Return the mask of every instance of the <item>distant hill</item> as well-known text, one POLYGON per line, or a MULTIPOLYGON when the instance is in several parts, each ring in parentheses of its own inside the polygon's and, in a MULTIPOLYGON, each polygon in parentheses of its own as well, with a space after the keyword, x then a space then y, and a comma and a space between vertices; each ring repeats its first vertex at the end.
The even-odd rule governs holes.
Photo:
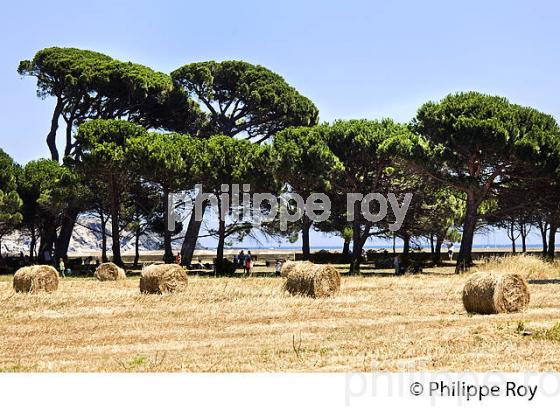
MULTIPOLYGON (((78 220, 73 233, 69 249, 69 253, 87 254, 88 253, 100 253, 102 245, 101 225, 98 218, 87 216, 82 216, 78 220)), ((1 244, 1 251, 2 255, 17 255, 22 251, 27 255, 29 251, 30 237, 17 232, 3 238, 1 244)), ((163 244, 158 235, 152 234, 140 236, 140 251, 156 251, 163 249, 163 244)), ((121 237, 121 247, 122 251, 127 253, 134 252, 135 239, 132 233, 123 230, 121 237)), ((112 242, 109 235, 107 241, 107 249, 110 253, 112 242)), ((110 227, 108 224, 106 232, 110 233, 110 227)))

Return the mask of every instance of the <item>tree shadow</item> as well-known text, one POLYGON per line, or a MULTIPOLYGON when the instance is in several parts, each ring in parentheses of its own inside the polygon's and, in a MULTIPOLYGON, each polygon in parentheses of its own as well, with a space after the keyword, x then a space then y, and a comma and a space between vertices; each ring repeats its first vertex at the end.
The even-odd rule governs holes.
POLYGON ((560 284, 560 279, 532 279, 527 281, 530 284, 536 284, 540 285, 549 284, 560 284))

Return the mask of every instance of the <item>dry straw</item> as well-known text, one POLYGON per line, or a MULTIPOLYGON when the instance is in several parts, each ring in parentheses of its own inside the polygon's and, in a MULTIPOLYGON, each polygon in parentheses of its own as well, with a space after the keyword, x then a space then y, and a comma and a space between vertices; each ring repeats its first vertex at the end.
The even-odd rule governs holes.
POLYGON ((282 264, 281 273, 280 272, 281 277, 287 277, 292 270, 293 269, 299 264, 292 261, 286 261, 286 262, 282 264))
POLYGON ((463 303, 466 310, 471 313, 486 314, 504 313, 517 312, 521 311, 528 305, 530 298, 527 282, 522 275, 515 273, 491 272, 476 272, 470 276, 465 285, 463 291, 463 303))
POLYGON ((489 259, 483 264, 474 268, 477 271, 489 271, 511 273, 518 273, 528 280, 539 279, 552 279, 560 277, 560 269, 557 263, 548 262, 541 257, 536 255, 518 254, 520 255, 511 255, 503 257, 494 257, 489 259))
POLYGON ((14 274, 13 283, 13 287, 16 292, 21 292, 34 293, 40 291, 52 292, 58 289, 59 275, 56 269, 51 266, 43 265, 37 265, 35 266, 30 266, 21 268, 14 274))
POLYGON ((122 280, 126 279, 126 275, 124 270, 113 263, 109 262, 107 263, 103 263, 96 269, 95 273, 95 277, 100 281, 113 281, 122 280))
POLYGON ((178 292, 183 291, 187 288, 188 278, 186 271, 180 266, 176 264, 161 264, 159 265, 151 265, 143 268, 140 280, 140 291, 143 293, 149 293, 158 294, 170 292, 178 292))
POLYGON ((341 278, 337 269, 331 265, 319 265, 308 262, 286 262, 282 269, 281 275, 286 278, 286 282, 284 286, 285 290, 294 295, 300 295, 309 296, 314 298, 331 296, 337 293, 340 289, 341 278))

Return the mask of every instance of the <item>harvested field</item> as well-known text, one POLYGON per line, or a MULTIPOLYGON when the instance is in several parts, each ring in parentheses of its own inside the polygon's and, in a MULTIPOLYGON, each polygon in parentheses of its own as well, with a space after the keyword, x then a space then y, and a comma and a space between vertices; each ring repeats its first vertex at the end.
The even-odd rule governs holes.
POLYGON ((0 277, 0 369, 4 371, 182 371, 205 372, 258 371, 368 371, 372 369, 385 371, 560 371, 560 342, 555 338, 536 337, 541 329, 552 329, 560 318, 560 280, 528 281, 532 301, 523 313, 490 315, 468 315, 462 305, 462 289, 468 275, 448 275, 452 268, 439 268, 422 275, 406 276, 342 277, 341 292, 331 298, 317 299, 288 295, 282 291, 283 278, 212 278, 192 276, 185 292, 165 295, 141 295, 138 289, 138 276, 121 281, 101 283, 94 279, 62 279, 57 293, 49 294, 15 294, 11 287, 11 276, 0 277))

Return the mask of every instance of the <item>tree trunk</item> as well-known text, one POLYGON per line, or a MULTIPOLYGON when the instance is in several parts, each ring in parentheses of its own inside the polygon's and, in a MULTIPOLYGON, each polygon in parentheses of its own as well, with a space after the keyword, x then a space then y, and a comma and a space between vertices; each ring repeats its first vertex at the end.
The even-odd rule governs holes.
POLYGON ((468 269, 472 264, 472 248, 474 233, 478 216, 477 211, 478 205, 474 193, 470 190, 467 194, 467 205, 465 219, 463 225, 463 229, 460 249, 457 260, 456 273, 461 273, 468 269))
POLYGON ((133 266, 136 268, 138 265, 140 256, 139 251, 139 240, 141 233, 140 226, 139 222, 138 224, 135 233, 135 257, 133 266))
POLYGON ((102 262, 104 263, 108 262, 107 251, 107 233, 105 223, 106 225, 106 221, 103 221, 102 226, 102 262))
POLYGON ((350 267, 350 272, 348 272, 352 275, 359 275, 360 273, 361 258, 362 248, 360 245, 360 241, 355 241, 354 239, 353 244, 352 255, 350 267))
POLYGON ((402 260, 402 264, 406 269, 409 265, 410 259, 410 235, 406 234, 407 235, 403 235, 403 243, 402 260))
POLYGON ((551 222, 549 226, 549 235, 547 253, 547 258, 551 261, 553 261, 555 256, 555 236, 558 229, 558 225, 557 222, 551 222))
POLYGON ((514 228, 514 222, 511 222, 510 229, 510 237, 512 244, 512 254, 516 254, 516 240, 514 228))
POLYGON ((410 236, 408 235, 404 235, 402 239, 403 239, 403 255, 409 255, 410 251, 410 236))
POLYGON ((29 249, 30 260, 32 263, 35 259, 35 251, 37 239, 36 236, 36 232, 35 227, 32 227, 31 232, 31 237, 29 249))
POLYGON ((65 157, 71 155, 72 147, 72 134, 74 119, 72 116, 67 122, 66 129, 66 140, 65 153, 65 157))
POLYGON ((310 241, 309 239, 310 229, 313 223, 305 213, 302 217, 302 246, 303 260, 310 260, 310 241))
POLYGON ((360 273, 360 267, 362 247, 360 246, 361 242, 361 225, 359 221, 361 213, 360 212, 360 205, 357 200, 354 204, 354 212, 353 233, 352 242, 353 240, 353 245, 351 261, 350 266, 350 274, 352 275, 360 273))
POLYGON ((107 221, 105 217, 104 213, 102 209, 98 209, 100 221, 101 229, 101 235, 102 245, 101 244, 102 251, 101 261, 104 263, 108 262, 107 253, 107 236, 106 225, 107 221))
MULTIPOLYGON (((195 215, 194 209, 193 209, 189 222, 181 250, 182 263, 186 265, 191 264, 194 252, 197 242, 202 223, 202 220, 198 221, 196 220, 195 215)), ((205 201, 202 204, 202 210, 201 215, 204 215, 209 202, 205 201)))
POLYGON ((434 257, 435 253, 434 236, 433 234, 430 234, 430 245, 432 260, 434 257))
POLYGON ((218 232, 218 243, 216 260, 216 264, 218 264, 222 262, 224 258, 225 236, 226 227, 225 225, 225 221, 220 219, 219 223, 218 232))
POLYGON ((359 275, 361 267, 362 255, 363 248, 367 240, 369 231, 371 227, 367 224, 365 225, 363 233, 359 225, 354 226, 354 231, 359 233, 353 237, 353 249, 351 262, 350 267, 350 274, 359 275))
POLYGON ((62 98, 58 97, 56 105, 52 116, 51 123, 51 127, 46 139, 47 144, 51 154, 51 160, 59 162, 59 154, 56 145, 56 135, 58 127, 58 122, 63 110, 63 103, 62 98))
POLYGON ((163 261, 166 263, 170 263, 174 262, 174 258, 172 248, 172 233, 169 229, 170 222, 169 203, 169 188, 164 186, 163 191, 163 197, 164 219, 164 254, 163 261))
POLYGON ((349 238, 344 238, 344 243, 342 252, 342 256, 345 258, 347 258, 350 254, 350 245, 351 239, 349 238))
POLYGON ((55 258, 63 258, 67 257, 69 245, 71 240, 77 218, 79 214, 79 210, 73 207, 72 206, 65 214, 62 222, 60 231, 58 237, 56 241, 55 252, 55 258))
POLYGON ((520 229, 521 238, 522 242, 522 252, 525 253, 526 253, 527 249, 526 244, 526 240, 528 235, 527 226, 526 224, 521 224, 520 229))
POLYGON ((435 247, 434 258, 433 259, 435 264, 437 264, 441 263, 441 250, 443 243, 443 237, 436 236, 436 242, 435 247))
POLYGON ((538 225, 541 235, 543 247, 542 248, 542 255, 546 257, 548 249, 547 234, 548 227, 548 223, 546 222, 538 221, 538 225))
POLYGON ((117 266, 124 267, 124 264, 122 260, 120 249, 120 239, 119 216, 119 193, 116 184, 114 180, 114 176, 111 174, 109 178, 109 185, 111 197, 111 228, 113 261, 117 266))
POLYGON ((54 245, 56 238, 56 225, 53 223, 42 230, 39 248, 39 259, 41 262, 45 262, 44 256, 46 250, 52 255, 53 253, 54 245))

